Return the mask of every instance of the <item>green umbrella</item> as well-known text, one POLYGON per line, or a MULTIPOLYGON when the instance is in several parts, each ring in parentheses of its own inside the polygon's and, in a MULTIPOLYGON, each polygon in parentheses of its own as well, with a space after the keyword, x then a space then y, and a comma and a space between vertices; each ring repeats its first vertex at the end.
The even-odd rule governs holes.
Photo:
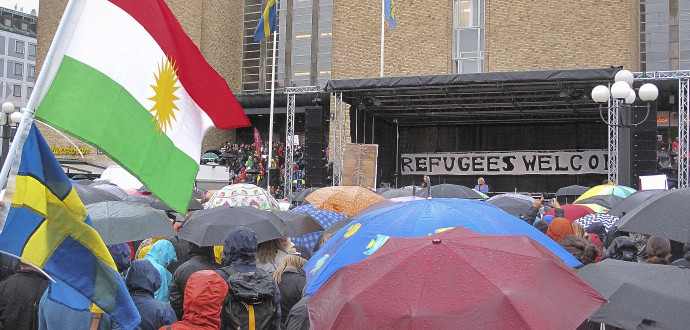
POLYGON ((145 205, 124 202, 112 201, 105 201, 97 203, 86 205, 87 210, 96 230, 100 235, 106 245, 110 245, 144 239, 148 238, 172 236, 176 235, 171 223, 164 211, 158 210, 145 205))
POLYGON ((207 152, 201 156, 202 159, 213 160, 218 158, 218 155, 214 153, 210 152, 207 152))

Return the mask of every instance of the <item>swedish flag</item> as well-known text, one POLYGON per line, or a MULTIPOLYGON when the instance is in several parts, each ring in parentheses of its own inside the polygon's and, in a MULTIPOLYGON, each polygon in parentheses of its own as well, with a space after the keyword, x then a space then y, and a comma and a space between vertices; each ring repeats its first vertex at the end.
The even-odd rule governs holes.
POLYGON ((277 11, 276 0, 270 0, 264 10, 263 14, 255 31, 254 36, 254 41, 257 42, 269 36, 276 30, 277 20, 277 11))
POLYGON ((92 311, 101 310, 110 315, 112 319, 126 329, 134 328, 140 321, 140 317, 110 254, 98 233, 96 232, 85 208, 36 125, 33 123, 21 151, 21 159, 16 179, 15 189, 7 219, 0 235, 0 250, 20 257, 41 268, 57 282, 51 286, 57 289, 68 286, 82 296, 81 301, 87 303, 80 306, 74 306, 74 296, 52 294, 61 290, 52 290, 50 298, 71 307, 82 309, 88 308, 90 301, 92 311))

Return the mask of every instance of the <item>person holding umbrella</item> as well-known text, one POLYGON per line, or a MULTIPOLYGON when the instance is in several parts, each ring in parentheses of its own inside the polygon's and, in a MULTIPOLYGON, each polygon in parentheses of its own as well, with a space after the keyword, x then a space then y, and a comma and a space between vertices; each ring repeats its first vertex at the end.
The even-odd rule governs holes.
POLYGON ((306 276, 302 267, 306 264, 307 260, 296 253, 289 253, 283 260, 280 266, 273 274, 273 277, 279 287, 281 296, 281 322, 284 328, 286 324, 288 314, 292 308, 302 297, 302 292, 306 284, 306 276))
POLYGON ((288 254, 288 253, 293 246, 290 237, 283 237, 281 238, 259 243, 257 251, 257 268, 261 269, 272 274, 273 274, 280 265, 282 261, 288 254))

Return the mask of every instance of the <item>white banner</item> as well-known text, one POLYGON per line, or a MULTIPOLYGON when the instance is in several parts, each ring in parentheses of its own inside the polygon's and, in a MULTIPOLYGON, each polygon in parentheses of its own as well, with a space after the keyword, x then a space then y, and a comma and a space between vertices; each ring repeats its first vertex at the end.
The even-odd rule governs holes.
POLYGON ((607 150, 586 150, 582 151, 532 151, 498 152, 443 153, 407 154, 401 154, 401 174, 456 175, 513 175, 536 174, 585 174, 589 173, 606 174, 608 169, 608 155, 607 150))

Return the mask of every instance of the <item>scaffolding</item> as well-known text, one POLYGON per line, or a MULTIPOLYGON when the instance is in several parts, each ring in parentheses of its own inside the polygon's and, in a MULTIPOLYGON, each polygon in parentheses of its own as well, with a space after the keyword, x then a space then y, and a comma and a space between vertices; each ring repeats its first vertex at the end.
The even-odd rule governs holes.
POLYGON ((342 185, 343 161, 344 139, 344 128, 345 124, 344 111, 345 105, 341 92, 334 93, 335 99, 334 110, 335 110, 333 127, 333 147, 329 149, 332 157, 333 165, 333 169, 332 182, 333 186, 338 186, 342 185))
MULTIPOLYGON (((619 151, 619 129, 618 125, 608 125, 608 153, 609 157, 608 164, 608 182, 618 185, 619 151)), ((618 123, 619 121, 618 114, 619 116, 620 101, 609 99, 608 104, 608 123, 618 123)))
POLYGON ((285 87, 285 93, 287 97, 286 124, 285 155, 284 180, 284 195, 292 202, 293 177, 294 173, 294 153, 295 149, 294 138, 295 108, 295 96, 299 94, 318 93, 322 91, 320 87, 316 86, 303 86, 301 87, 285 87))

